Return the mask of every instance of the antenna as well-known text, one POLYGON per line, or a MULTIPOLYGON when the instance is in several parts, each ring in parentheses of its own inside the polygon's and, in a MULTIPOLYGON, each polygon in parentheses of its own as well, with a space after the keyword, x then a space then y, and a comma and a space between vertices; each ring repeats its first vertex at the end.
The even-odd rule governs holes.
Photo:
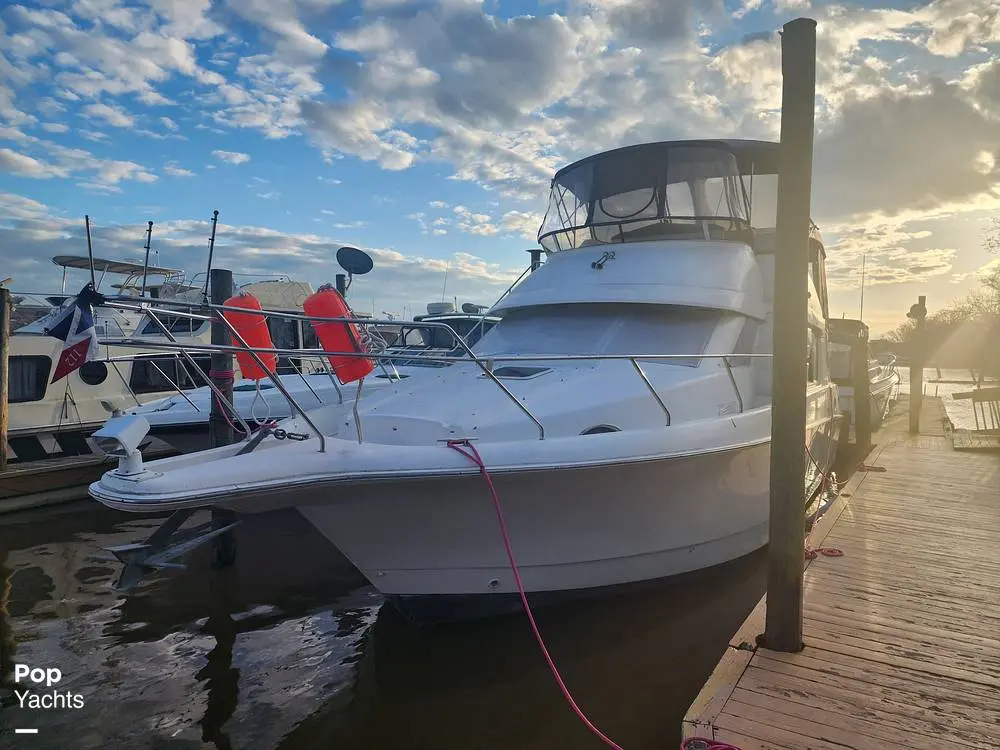
POLYGON ((140 297, 146 296, 145 295, 147 280, 151 235, 152 229, 154 224, 153 221, 148 221, 147 233, 146 234, 145 255, 142 287, 140 297))
MULTIPOLYGON (((373 261, 371 257, 363 251, 353 247, 348 246, 344 246, 338 249, 336 256, 338 263, 348 274, 347 279, 342 292, 344 296, 352 283, 354 275, 364 275, 371 271, 373 267, 373 261)), ((337 277, 343 277, 339 273, 337 277)))
POLYGON ((450 259, 446 267, 446 271, 444 277, 444 281, 442 290, 442 294, 441 301, 444 302, 447 284, 449 269, 450 271, 450 259))
POLYGON ((859 319, 863 320, 864 291, 865 276, 866 260, 866 253, 863 256, 863 262, 861 280, 861 291, 860 308, 859 319))
POLYGON ((209 242, 208 271, 207 270, 203 295, 205 302, 208 302, 208 290, 211 273, 213 255, 216 235, 217 223, 219 214, 219 210, 214 210, 212 220, 212 230, 209 242))
POLYGON ((94 262, 90 229, 89 215, 85 215, 86 239, 87 237, 88 254, 92 285, 96 291, 96 279, 94 266, 94 262))

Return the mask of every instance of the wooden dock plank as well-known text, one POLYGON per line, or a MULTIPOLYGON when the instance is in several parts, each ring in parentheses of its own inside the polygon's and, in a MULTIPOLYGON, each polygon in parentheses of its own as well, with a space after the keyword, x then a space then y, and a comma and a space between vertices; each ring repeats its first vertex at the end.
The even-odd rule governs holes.
MULTIPOLYGON (((906 435, 904 419, 891 420, 876 438, 878 448, 868 458, 861 479, 853 478, 837 501, 835 518, 820 535, 808 540, 810 547, 833 546, 843 551, 844 557, 816 557, 805 572, 804 629, 805 650, 794 655, 757 648, 742 653, 739 669, 731 668, 712 685, 711 714, 697 701, 685 718, 684 732, 723 739, 743 748, 769 747, 802 750, 889 748, 1000 747, 1000 455, 954 451, 946 434, 943 406, 938 398, 924 398, 921 436, 906 435)), ((754 631, 762 631, 764 600, 755 611, 754 631)))

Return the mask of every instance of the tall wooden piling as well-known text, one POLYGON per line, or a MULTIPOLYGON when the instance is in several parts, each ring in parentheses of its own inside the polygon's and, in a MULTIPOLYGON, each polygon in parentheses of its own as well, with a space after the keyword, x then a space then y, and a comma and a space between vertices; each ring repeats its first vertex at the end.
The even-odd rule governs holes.
POLYGON ((914 435, 919 432, 920 413, 923 394, 923 372, 926 355, 926 351, 924 331, 927 312, 926 305, 926 296, 920 294, 917 304, 911 306, 907 316, 915 321, 916 325, 911 342, 909 377, 909 432, 914 435))
POLYGON ((335 285, 337 290, 342 296, 346 296, 346 274, 335 274, 335 285))
POLYGON ((815 99, 816 21, 800 17, 784 25, 781 38, 783 83, 774 288, 772 410, 770 480, 769 556, 764 644, 773 651, 799 651, 802 647, 802 586, 804 565, 805 475, 808 280, 809 266, 809 239, 815 99))
POLYGON ((868 347, 868 328, 862 324, 859 330, 859 339, 851 349, 852 361, 851 366, 853 398, 854 402, 854 422, 855 448, 860 459, 866 456, 871 447, 872 429, 872 410, 870 390, 868 347))
POLYGON ((8 401, 9 393, 9 347, 12 325, 12 310, 10 290, 4 287, 0 287, 0 472, 7 468, 7 443, 9 423, 8 401))
MULTIPOLYGON (((232 444, 236 439, 230 416, 225 411, 227 407, 213 394, 209 423, 210 446, 217 447, 232 444)), ((209 375, 214 384, 231 404, 233 397, 233 355, 228 352, 212 351, 211 356, 211 369, 209 375)), ((209 282, 212 305, 222 305, 233 295, 234 289, 232 270, 211 268, 209 282)), ((231 531, 216 538, 214 550, 214 562, 217 567, 231 565, 235 558, 235 541, 231 531)), ((215 311, 211 331, 211 344, 229 346, 231 342, 228 329, 219 317, 221 312, 215 311)), ((235 522, 235 512, 228 510, 212 508, 212 523, 214 528, 220 528, 235 522)))

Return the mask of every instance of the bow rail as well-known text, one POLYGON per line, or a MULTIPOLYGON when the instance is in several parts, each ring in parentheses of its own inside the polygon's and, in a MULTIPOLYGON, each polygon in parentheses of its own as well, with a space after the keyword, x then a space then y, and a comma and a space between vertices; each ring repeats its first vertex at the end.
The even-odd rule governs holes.
MULTIPOLYGON (((628 360, 663 414, 668 427, 671 423, 671 413, 641 366, 640 361, 700 360, 717 359, 722 361, 735 395, 740 413, 744 412, 745 404, 732 369, 732 359, 771 359, 771 354, 573 354, 551 355, 535 354, 478 356, 451 326, 443 322, 347 317, 315 317, 296 312, 260 310, 176 300, 157 300, 156 304, 146 301, 137 302, 132 298, 106 298, 103 306, 139 311, 150 317, 168 341, 137 337, 101 340, 102 345, 172 351, 179 351, 190 366, 194 368, 222 402, 240 421, 249 437, 250 430, 231 402, 224 397, 191 354, 248 352, 262 369, 267 370, 260 356, 264 354, 301 358, 353 357, 373 360, 380 364, 389 379, 398 379, 389 374, 383 363, 413 359, 413 351, 393 351, 393 346, 381 351, 349 352, 318 349, 251 347, 221 313, 228 311, 301 321, 350 323, 358 326, 405 325, 446 329, 463 352, 462 356, 421 354, 420 361, 446 364, 475 364, 535 426, 541 440, 545 439, 545 427, 531 411, 500 379, 494 372, 496 362, 552 362, 628 360), (230 333, 232 345, 178 342, 159 318, 159 313, 205 321, 220 320, 230 333), (198 312, 177 310, 184 307, 198 312)), ((268 371, 268 378, 288 402, 290 406, 316 433, 320 442, 320 453, 326 450, 326 438, 306 410, 297 402, 276 373, 268 371)), ((355 394, 354 415, 359 444, 364 440, 358 408, 363 377, 355 394)), ((333 372, 323 364, 342 402, 343 394, 333 372)), ((131 357, 108 357, 110 361, 131 357)))

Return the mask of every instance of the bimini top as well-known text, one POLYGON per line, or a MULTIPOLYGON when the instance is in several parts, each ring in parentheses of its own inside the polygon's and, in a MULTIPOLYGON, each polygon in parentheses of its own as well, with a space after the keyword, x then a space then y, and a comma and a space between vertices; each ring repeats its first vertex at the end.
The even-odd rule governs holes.
MULTIPOLYGON (((590 156, 558 170, 552 181, 548 210, 538 234, 538 242, 549 252, 597 244, 641 241, 666 238, 747 240, 752 234, 756 176, 770 203, 775 203, 779 144, 768 141, 734 140, 665 141, 625 147, 590 156)), ((771 219, 762 226, 774 226, 771 219)))
MULTIPOLYGON (((98 272, 127 275, 132 274, 142 274, 144 270, 143 264, 127 261, 93 258, 94 270, 98 272)), ((60 255, 52 258, 53 263, 64 268, 85 269, 89 270, 91 266, 89 257, 80 255, 60 255)), ((181 270, 152 266, 146 268, 147 275, 165 275, 170 276, 180 274, 181 270)))

